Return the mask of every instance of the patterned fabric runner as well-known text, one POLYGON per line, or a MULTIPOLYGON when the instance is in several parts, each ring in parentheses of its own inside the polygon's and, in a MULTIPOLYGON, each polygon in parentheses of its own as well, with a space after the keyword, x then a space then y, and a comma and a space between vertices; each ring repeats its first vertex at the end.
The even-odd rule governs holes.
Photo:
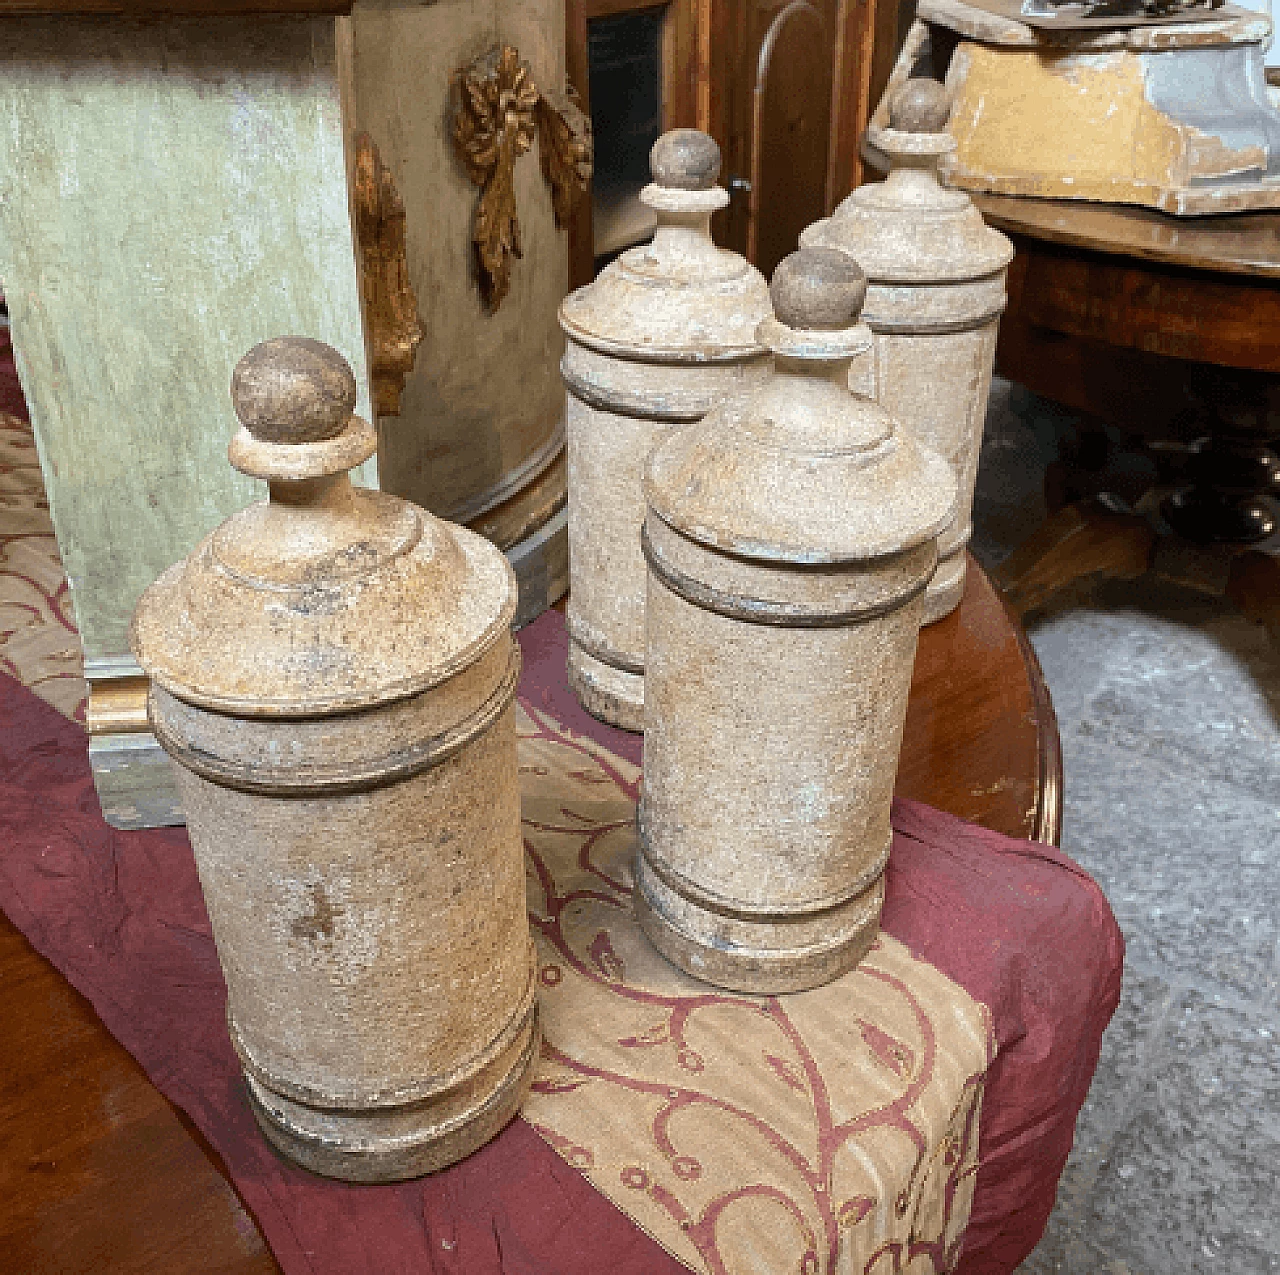
POLYGON ((86 693, 78 634, 71 611, 69 590, 54 536, 31 426, 21 418, 0 410, 0 670, 23 683, 65 715, 83 723, 86 693))
POLYGON ((633 917, 630 897, 638 769, 526 704, 519 728, 530 914, 539 943, 544 1059, 522 1114, 553 1147, 677 1258, 700 1272, 933 1272, 953 1269, 969 1213, 977 1161, 977 1131, 983 1076, 995 1051, 988 1012, 956 984, 885 934, 857 970, 832 984, 803 994, 765 998, 722 992, 676 971, 649 945, 633 917))
MULTIPOLYGON (((554 1149, 677 1258, 699 1272, 818 1271, 896 1269, 940 1272, 954 1266, 973 1194, 982 1075, 995 1048, 988 1014, 962 989, 886 935, 859 969, 830 987, 798 996, 757 998, 718 992, 675 971, 649 946, 632 917, 630 891, 639 767, 564 729, 550 714, 525 706, 520 713, 520 761, 531 918, 539 945, 545 1055, 523 1115, 554 1149)), ((83 722, 85 692, 76 633, 29 424, 0 413, 0 666, 64 713, 83 722)))
MULTIPOLYGON (((100 821, 83 752, 0 688, 0 843, 0 907, 93 1004, 105 1023, 215 1145, 288 1275, 381 1275, 390 1269, 490 1275, 517 1269, 557 1275, 652 1275, 669 1260, 583 1183, 578 1172, 685 1266, 719 1275, 800 1272, 1008 1275, 1039 1238, 1119 988, 1120 934, 1096 885, 1059 852, 992 834, 911 802, 897 804, 883 935, 861 968, 823 990, 775 999, 720 993, 669 968, 637 930, 628 903, 640 742, 588 719, 564 689, 564 623, 553 613, 520 634, 526 657, 519 728, 530 912, 539 947, 546 1050, 523 1119, 454 1170, 398 1187, 354 1190, 313 1177, 270 1154, 248 1114, 222 1016, 224 994, 183 830, 116 833, 100 821), (528 1131, 530 1124, 564 1160, 556 1160, 528 1131)), ((0 410, 0 669, 82 726, 85 693, 78 642, 29 424, 0 410)), ((4 333, 0 335, 0 407, 22 408, 4 333)))

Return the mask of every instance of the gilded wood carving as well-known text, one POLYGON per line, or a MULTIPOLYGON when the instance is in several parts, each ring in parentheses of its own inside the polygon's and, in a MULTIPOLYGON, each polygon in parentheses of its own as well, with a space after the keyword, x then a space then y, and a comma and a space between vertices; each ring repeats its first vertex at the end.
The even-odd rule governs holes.
POLYGON ((591 121, 581 109, 571 89, 561 94, 545 93, 533 82, 529 67, 512 45, 496 46, 456 74, 458 93, 452 131, 456 151, 474 184, 480 188, 472 234, 481 291, 489 310, 496 311, 510 289, 511 259, 523 257, 514 186, 514 165, 538 137, 542 173, 550 188, 557 225, 565 224, 574 201, 587 190, 592 168, 591 121))
POLYGON ((364 309, 369 339, 374 410, 377 416, 399 415, 401 393, 425 333, 417 311, 417 300, 408 276, 406 253, 405 206, 387 167, 383 164, 376 145, 366 133, 357 137, 354 180, 356 233, 361 260, 364 309))
POLYGON ((590 117, 582 110, 575 89, 568 85, 560 95, 545 91, 540 94, 536 111, 539 133, 539 156, 543 176, 551 190, 557 226, 564 226, 570 217, 575 200, 587 192, 593 169, 593 143, 590 117))

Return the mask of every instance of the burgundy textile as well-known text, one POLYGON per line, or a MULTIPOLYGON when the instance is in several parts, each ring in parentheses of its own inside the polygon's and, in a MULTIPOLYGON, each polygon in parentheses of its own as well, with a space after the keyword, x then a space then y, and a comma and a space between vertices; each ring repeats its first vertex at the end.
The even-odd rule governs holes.
MULTIPOLYGON (((89 774, 83 732, 14 681, 0 675, 0 909, 87 999, 166 1097, 188 1113, 220 1155, 287 1275, 422 1275, 675 1275, 684 1270, 518 1120, 469 1160, 431 1178, 395 1186, 350 1186, 322 1180, 282 1161, 264 1143, 249 1112, 223 1018, 225 994, 187 839, 182 828, 119 833, 102 822, 89 774)), ((1058 851, 984 831, 917 803, 899 802, 884 927, 991 1008, 1000 1049, 983 1098, 979 1181, 961 1271, 966 1275, 1006 1275, 1030 1251, 1043 1229, 1107 1023, 1118 999, 1123 944, 1110 910, 1092 880, 1058 851)), ((527 659, 521 695, 618 753, 636 758, 640 741, 587 718, 563 685, 565 642, 562 617, 552 612, 519 635, 527 659)))
POLYGON ((0 329, 0 410, 17 416, 24 420, 29 419, 27 408, 16 370, 10 331, 7 326, 0 329))

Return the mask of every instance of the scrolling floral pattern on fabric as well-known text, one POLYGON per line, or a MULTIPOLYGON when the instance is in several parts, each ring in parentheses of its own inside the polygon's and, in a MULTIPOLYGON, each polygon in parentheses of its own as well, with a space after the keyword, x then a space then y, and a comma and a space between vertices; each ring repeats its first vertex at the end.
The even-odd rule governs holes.
POLYGON ((83 723, 86 693, 78 635, 71 612, 70 595, 53 532, 31 425, 21 418, 0 411, 0 671, 14 677, 67 716, 83 723))
POLYGON ((649 946, 632 917, 630 895, 638 769, 524 702, 520 722, 524 828, 531 922, 538 942, 545 1042, 542 1063, 523 1115, 552 1147, 678 1259, 709 1275, 765 1271, 820 1275, 920 1275, 951 1270, 957 1261, 973 1195, 983 1077, 995 1051, 989 1012, 947 977, 884 934, 858 970, 823 989, 783 997, 753 997, 721 991, 676 972, 649 946))
MULTIPOLYGON (((826 988, 784 998, 751 997, 722 992, 676 972, 648 945, 632 918, 630 894, 638 768, 524 701, 520 713, 520 764, 530 915, 539 950, 545 1053, 522 1115, 559 1154, 679 1260, 709 1275, 856 1275, 931 1275, 954 1268, 973 1198, 982 1082, 995 1048, 988 1012, 959 986, 885 935, 857 970, 826 988)), ((0 668, 82 723, 85 692, 76 633, 28 423, 0 413, 0 668)))

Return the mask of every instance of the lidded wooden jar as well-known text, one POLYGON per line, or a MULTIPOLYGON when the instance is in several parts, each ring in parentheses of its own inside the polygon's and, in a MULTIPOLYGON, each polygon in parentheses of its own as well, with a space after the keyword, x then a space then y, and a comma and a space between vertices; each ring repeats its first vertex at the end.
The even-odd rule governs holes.
POLYGON ((848 391, 850 360, 871 345, 871 332, 856 320, 867 282, 854 261, 843 253, 818 248, 793 254, 777 267, 771 288, 776 316, 760 324, 759 337, 776 355, 776 372, 753 397, 713 412, 657 447, 647 466, 644 546, 648 567, 644 785, 640 807, 635 900, 642 927, 665 957, 696 977, 733 989, 767 993, 805 989, 833 979, 857 963, 877 933, 891 836, 890 810, 925 589, 937 563, 936 537, 951 515, 956 486, 946 462, 898 425, 885 409, 848 391))
POLYGON ((645 509, 641 481, 644 462, 653 445, 673 429, 701 419, 714 405, 758 386, 768 371, 768 355, 755 338, 756 325, 770 312, 764 277, 739 255, 716 247, 709 232, 712 213, 728 204, 728 194, 717 185, 721 152, 709 135, 681 128, 661 136, 651 151, 652 182, 640 197, 658 216, 653 242, 627 251, 591 284, 571 294, 561 306, 561 323, 568 340, 561 368, 567 392, 568 499, 570 568, 568 681, 586 709, 607 722, 638 732, 643 727, 645 566, 638 543, 645 509))
POLYGON ((1008 238, 986 225, 968 194, 939 184, 938 164, 957 144, 945 130, 951 105, 945 88, 934 80, 908 80, 891 101, 890 125, 879 143, 892 162, 887 181, 854 189, 830 218, 817 222, 800 236, 802 246, 828 246, 851 253, 870 280, 863 318, 876 335, 867 386, 855 367, 854 389, 866 388, 888 411, 950 461, 959 489, 956 517, 939 538, 939 568, 926 596, 924 624, 936 621, 955 609, 963 593, 973 497, 994 359, 998 320, 1006 304, 1005 275, 1014 250, 1008 238))
POLYGON ((538 1042, 532 955, 525 905, 513 701, 520 660, 509 629, 516 602, 516 581, 503 555, 483 538, 385 493, 352 487, 346 471, 375 453, 375 430, 353 414, 355 382, 343 357, 318 341, 289 337, 257 345, 235 368, 231 394, 242 425, 228 449, 234 467, 269 484, 270 498, 234 515, 145 591, 134 616, 130 645, 151 679, 149 715, 156 736, 171 755, 228 991, 228 1023, 259 1125, 280 1151, 317 1172, 356 1181, 394 1180, 441 1168, 486 1142, 513 1116, 529 1080, 538 1042))

